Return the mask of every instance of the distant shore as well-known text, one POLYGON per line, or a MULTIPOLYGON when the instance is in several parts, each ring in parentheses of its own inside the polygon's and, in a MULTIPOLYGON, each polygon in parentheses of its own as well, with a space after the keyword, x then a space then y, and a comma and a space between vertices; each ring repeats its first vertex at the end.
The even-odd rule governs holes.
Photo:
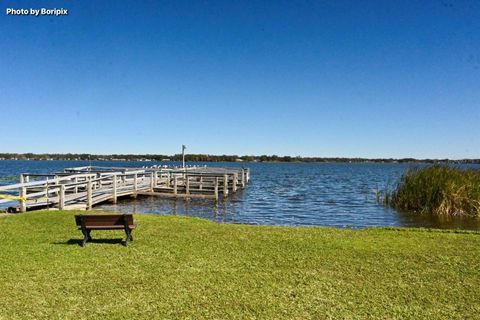
MULTIPOLYGON (((415 163, 420 163, 443 164, 447 163, 456 164, 480 164, 480 159, 426 159, 404 158, 359 158, 337 157, 302 157, 298 156, 256 155, 245 155, 241 156, 235 155, 219 155, 197 154, 187 154, 184 159, 189 162, 270 162, 325 163, 415 163)), ((182 154, 171 155, 151 154, 115 154, 107 155, 85 154, 44 154, 22 153, 0 153, 0 160, 44 160, 73 161, 134 161, 157 162, 162 161, 166 162, 175 161, 182 161, 182 154)))

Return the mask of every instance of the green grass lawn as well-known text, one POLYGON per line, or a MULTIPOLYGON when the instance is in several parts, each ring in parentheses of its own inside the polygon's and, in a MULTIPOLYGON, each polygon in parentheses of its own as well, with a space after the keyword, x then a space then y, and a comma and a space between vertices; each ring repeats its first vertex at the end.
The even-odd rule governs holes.
POLYGON ((114 239, 123 237, 123 231, 92 232, 93 238, 105 240, 89 243, 83 248, 76 242, 83 237, 74 225, 73 212, 50 211, 21 214, 0 217, 0 319, 314 319, 480 319, 480 234, 476 233, 399 229, 377 229, 355 230, 329 228, 283 227, 270 227, 218 224, 201 219, 173 216, 135 215, 139 225, 134 234, 134 241, 126 248, 114 239))

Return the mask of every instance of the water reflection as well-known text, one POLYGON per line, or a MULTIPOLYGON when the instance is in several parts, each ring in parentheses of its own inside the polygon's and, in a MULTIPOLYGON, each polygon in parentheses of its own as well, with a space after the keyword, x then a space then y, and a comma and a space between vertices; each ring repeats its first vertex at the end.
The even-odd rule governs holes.
POLYGON ((412 227, 441 228, 439 229, 459 229, 480 230, 480 218, 470 217, 464 217, 460 216, 456 217, 437 215, 427 214, 420 214, 416 213, 408 212, 397 211, 397 215, 399 220, 399 225, 403 226, 412 227))

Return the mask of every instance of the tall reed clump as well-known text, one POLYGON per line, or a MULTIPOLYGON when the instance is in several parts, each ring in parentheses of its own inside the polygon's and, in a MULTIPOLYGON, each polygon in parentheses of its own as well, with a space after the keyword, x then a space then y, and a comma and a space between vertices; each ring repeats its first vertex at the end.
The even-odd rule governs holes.
POLYGON ((435 165, 428 167, 411 169, 405 173, 394 191, 386 195, 385 200, 386 204, 398 209, 422 213, 430 213, 442 215, 449 215, 480 216, 480 169, 463 169, 452 167, 435 165))

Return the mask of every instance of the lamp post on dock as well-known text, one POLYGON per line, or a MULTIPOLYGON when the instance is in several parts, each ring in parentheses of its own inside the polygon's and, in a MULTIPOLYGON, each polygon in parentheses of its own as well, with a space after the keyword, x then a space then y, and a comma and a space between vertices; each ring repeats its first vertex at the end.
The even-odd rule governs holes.
POLYGON ((184 169, 185 167, 185 152, 186 146, 184 145, 182 145, 182 163, 184 169))

